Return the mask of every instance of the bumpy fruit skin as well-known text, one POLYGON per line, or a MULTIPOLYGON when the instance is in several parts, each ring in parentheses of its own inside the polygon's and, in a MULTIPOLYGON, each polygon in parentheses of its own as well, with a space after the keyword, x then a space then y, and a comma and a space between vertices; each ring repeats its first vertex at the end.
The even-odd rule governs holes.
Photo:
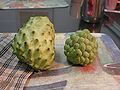
POLYGON ((64 53, 66 56, 68 61, 74 65, 78 65, 85 66, 93 62, 95 59, 97 55, 98 43, 97 45, 96 38, 93 36, 92 36, 88 29, 83 29, 85 30, 80 30, 70 35, 70 36, 65 42, 64 49, 64 53))
POLYGON ((36 16, 34 17, 30 17, 30 18, 26 24, 21 28, 20 28, 18 32, 15 36, 12 43, 13 50, 16 55, 20 61, 24 62, 29 65, 34 69, 38 71, 39 70, 45 70, 49 69, 54 59, 55 51, 54 47, 55 45, 54 46, 55 42, 54 44, 55 36, 55 32, 53 24, 51 23, 48 17, 44 16, 36 16))

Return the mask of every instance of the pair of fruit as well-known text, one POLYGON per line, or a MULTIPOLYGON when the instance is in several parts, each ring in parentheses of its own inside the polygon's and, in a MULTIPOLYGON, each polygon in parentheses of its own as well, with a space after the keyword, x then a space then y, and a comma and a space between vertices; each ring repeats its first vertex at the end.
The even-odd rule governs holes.
MULTIPOLYGON (((16 55, 20 61, 24 62, 29 65, 34 69, 38 71, 39 70, 45 70, 49 69, 54 59, 55 55, 55 50, 54 46, 55 42, 55 32, 53 24, 50 21, 47 16, 37 16, 35 17, 31 17, 29 21, 21 28, 20 28, 18 32, 15 36, 12 43, 13 50, 16 55)), ((89 64, 93 62, 96 56, 97 52, 97 45, 95 37, 92 36, 88 30, 84 30, 82 31, 78 31, 71 35, 70 34, 70 38, 67 39, 64 46, 64 52, 67 58, 67 60, 73 64, 78 65, 84 65, 82 66, 89 64)))

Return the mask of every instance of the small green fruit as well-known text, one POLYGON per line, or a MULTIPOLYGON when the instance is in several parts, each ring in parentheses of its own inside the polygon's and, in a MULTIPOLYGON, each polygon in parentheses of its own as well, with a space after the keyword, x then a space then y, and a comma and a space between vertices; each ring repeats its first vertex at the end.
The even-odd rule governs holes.
POLYGON ((74 65, 80 65, 84 66, 89 64, 93 62, 95 59, 97 55, 97 50, 98 46, 96 40, 97 39, 93 36, 92 35, 88 29, 83 29, 85 30, 81 30, 74 33, 70 35, 70 36, 66 41, 64 47, 64 52, 66 56, 68 61, 72 63, 74 65))

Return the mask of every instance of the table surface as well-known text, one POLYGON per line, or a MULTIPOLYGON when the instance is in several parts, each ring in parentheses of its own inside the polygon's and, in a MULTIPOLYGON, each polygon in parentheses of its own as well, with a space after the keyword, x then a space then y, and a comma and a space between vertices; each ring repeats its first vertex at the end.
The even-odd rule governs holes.
POLYGON ((68 63, 64 54, 64 48, 63 50, 65 40, 69 37, 70 33, 57 33, 56 35, 55 48, 56 52, 55 61, 52 68, 48 71, 35 73, 29 77, 24 89, 27 90, 37 90, 35 89, 42 90, 48 90, 46 89, 53 90, 119 90, 120 88, 120 63, 120 51, 113 41, 108 35, 101 33, 91 33, 96 37, 98 44, 98 55, 94 63, 91 64, 85 67, 76 67, 69 64, 68 63))
MULTIPOLYGON (((120 88, 120 51, 116 45, 113 41, 108 35, 101 33, 92 33, 92 35, 96 37, 98 44, 98 54, 96 60, 91 64, 85 67, 75 66, 69 65, 64 54, 64 48, 63 50, 65 40, 68 38, 71 33, 56 33, 55 44, 55 59, 51 69, 49 71, 39 72, 34 72, 28 79, 25 85, 24 90, 65 90, 119 90, 120 88)), ((9 40, 13 38, 15 34, 16 33, 0 33, 0 36, 4 38, 5 37, 9 38, 9 40)), ((12 50, 11 48, 10 50, 12 50)))
POLYGON ((1 0, 0 3, 0 9, 35 9, 39 8, 37 9, 42 8, 62 8, 60 7, 64 8, 62 7, 67 7, 68 5, 66 1, 64 0, 1 0))

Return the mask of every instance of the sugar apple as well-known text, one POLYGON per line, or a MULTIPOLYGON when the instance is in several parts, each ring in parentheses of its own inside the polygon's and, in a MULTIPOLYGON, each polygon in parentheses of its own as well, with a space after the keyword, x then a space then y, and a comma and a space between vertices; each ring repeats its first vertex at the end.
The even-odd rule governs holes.
POLYGON ((55 51, 54 45, 55 43, 54 44, 55 36, 55 32, 53 24, 52 24, 47 16, 36 16, 34 17, 30 17, 30 18, 26 24, 24 26, 20 28, 14 37, 12 44, 13 50, 17 57, 20 61, 24 62, 32 67, 33 69, 38 70, 45 70, 49 69, 54 59, 55 51))
POLYGON ((74 65, 78 65, 85 66, 91 63, 95 60, 97 54, 97 50, 98 46, 96 40, 97 39, 93 36, 92 35, 89 31, 88 29, 83 29, 85 30, 81 30, 74 32, 76 33, 71 34, 69 38, 67 39, 66 39, 64 47, 64 53, 66 56, 68 61, 74 65))

